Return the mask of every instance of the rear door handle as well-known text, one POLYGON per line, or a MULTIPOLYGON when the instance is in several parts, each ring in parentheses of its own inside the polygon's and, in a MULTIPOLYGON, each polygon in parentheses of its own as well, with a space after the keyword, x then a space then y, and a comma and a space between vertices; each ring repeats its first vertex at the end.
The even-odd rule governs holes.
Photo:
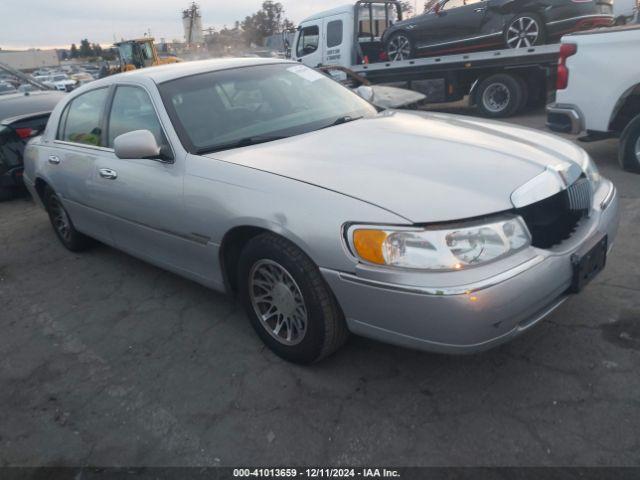
POLYGON ((56 165, 60 164, 60 159, 58 156, 54 155, 49 155, 48 159, 48 163, 53 164, 51 165, 56 165))
POLYGON ((104 169, 99 169, 99 175, 103 178, 113 180, 117 178, 117 172, 111 169, 103 168, 104 169))
POLYGON ((474 9, 474 12, 480 13, 485 11, 486 9, 486 7, 479 7, 474 9))

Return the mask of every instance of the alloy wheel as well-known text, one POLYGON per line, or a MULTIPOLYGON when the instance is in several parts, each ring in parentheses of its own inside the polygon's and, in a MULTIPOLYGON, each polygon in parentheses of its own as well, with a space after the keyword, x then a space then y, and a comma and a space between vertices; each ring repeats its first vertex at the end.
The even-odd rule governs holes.
POLYGON ((635 144, 635 154, 636 158, 640 163, 640 136, 639 136, 635 144))
POLYGON ((529 47, 536 44, 540 35, 540 28, 537 21, 533 18, 529 17, 520 17, 513 22, 509 27, 507 31, 507 47, 512 48, 529 47))
POLYGON ((52 196, 49 201, 49 208, 53 225, 61 238, 68 242, 71 240, 71 224, 67 214, 57 197, 52 196))
POLYGON ((511 94, 508 88, 503 83, 493 83, 486 88, 482 96, 482 101, 485 108, 489 111, 494 113, 498 113, 504 110, 508 106, 511 99, 511 94))
POLYGON ((390 60, 395 61, 399 61, 409 59, 411 55, 411 41, 407 36, 403 35, 395 35, 390 41, 388 47, 388 55, 390 60))
POLYGON ((263 328, 274 338, 281 343, 288 346, 299 344, 303 339, 307 329, 308 319, 307 310, 301 290, 291 275, 283 266, 272 260, 264 259, 256 262, 251 269, 249 276, 249 295, 254 311, 258 317, 263 328))

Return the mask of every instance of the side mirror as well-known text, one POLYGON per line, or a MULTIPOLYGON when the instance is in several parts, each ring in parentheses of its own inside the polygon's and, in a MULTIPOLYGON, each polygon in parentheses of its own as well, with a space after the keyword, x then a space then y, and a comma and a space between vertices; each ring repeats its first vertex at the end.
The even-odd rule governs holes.
POLYGON ((360 86, 355 90, 358 95, 362 98, 368 101, 373 103, 374 96, 374 92, 373 88, 369 86, 363 85, 364 86, 360 86))
POLYGON ((135 159, 156 158, 160 158, 161 149, 158 145, 154 136, 149 130, 136 130, 118 136, 114 140, 114 147, 115 155, 121 159, 135 159))

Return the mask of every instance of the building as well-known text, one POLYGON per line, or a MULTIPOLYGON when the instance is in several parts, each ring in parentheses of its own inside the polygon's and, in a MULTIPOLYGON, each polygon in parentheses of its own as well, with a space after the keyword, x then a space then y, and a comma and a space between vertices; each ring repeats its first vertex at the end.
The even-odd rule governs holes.
POLYGON ((33 70, 45 67, 56 67, 60 65, 58 56, 55 50, 40 50, 32 49, 30 50, 21 51, 5 50, 0 50, 0 62, 8 65, 16 69, 23 70, 33 70))

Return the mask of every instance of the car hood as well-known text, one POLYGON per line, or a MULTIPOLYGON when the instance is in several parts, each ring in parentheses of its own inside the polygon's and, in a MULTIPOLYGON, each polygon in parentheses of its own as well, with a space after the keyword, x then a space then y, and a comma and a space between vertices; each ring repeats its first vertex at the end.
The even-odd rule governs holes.
POLYGON ((341 193, 381 207, 415 223, 438 222, 475 217, 513 209, 511 196, 514 191, 551 167, 562 170, 580 162, 582 151, 570 142, 538 131, 470 117, 418 112, 387 111, 373 118, 360 120, 264 144, 212 153, 208 157, 273 173, 341 193))

